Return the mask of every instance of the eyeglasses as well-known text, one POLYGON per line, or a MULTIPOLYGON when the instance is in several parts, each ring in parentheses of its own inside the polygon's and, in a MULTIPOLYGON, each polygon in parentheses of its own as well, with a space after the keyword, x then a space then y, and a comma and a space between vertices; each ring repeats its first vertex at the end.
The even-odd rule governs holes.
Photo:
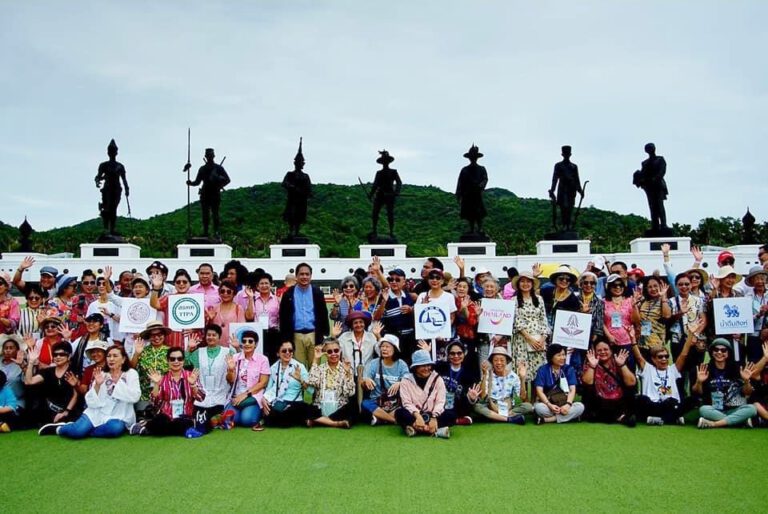
POLYGON ((387 280, 387 282, 397 282, 401 280, 399 277, 388 277, 387 280))
POLYGON ((442 280, 442 277, 441 277, 437 275, 430 275, 429 277, 428 275, 428 280, 442 280))
POLYGON ((233 294, 233 291, 228 289, 222 289, 218 292, 221 294, 233 294))
POLYGON ((55 357, 69 357, 69 354, 65 352, 54 352, 53 355, 55 357))
POLYGON ((149 334, 150 338, 160 337, 164 335, 164 332, 160 331, 156 331, 158 332, 152 332, 149 334))
POLYGON ((592 286, 596 285, 596 282, 594 281, 584 281, 583 280, 582 285, 588 285, 592 286))
POLYGON ((729 349, 721 347, 717 347, 713 349, 712 348, 712 353, 727 353, 729 349))
POLYGON ((690 283, 682 282, 683 283, 678 283, 678 287, 690 287, 691 284, 690 283))
POLYGON ((30 296, 26 299, 29 301, 35 301, 42 300, 42 297, 38 296, 30 296))
POLYGON ((558 281, 566 281, 570 282, 570 277, 564 276, 559 276, 555 279, 558 281))
POLYGON ((96 283, 96 281, 82 281, 84 282, 80 282, 84 285, 95 285, 96 283))
POLYGON ((624 288, 624 285, 621 283, 614 283, 610 285, 612 286, 610 287, 615 288, 624 288))
POLYGON ((281 352, 279 353, 286 354, 291 354, 295 351, 292 349, 283 349, 279 351, 281 352))
POLYGON ((451 351, 450 353, 449 351, 449 356, 459 356, 463 355, 463 352, 461 351, 451 351))
POLYGON ((256 344, 256 340, 252 338, 244 338, 243 337, 242 344, 256 344))
POLYGON ((334 349, 330 349, 326 350, 326 353, 330 355, 340 353, 340 349, 338 348, 332 348, 334 349))
POLYGON ((168 357, 168 361, 171 362, 183 362, 184 358, 185 357, 168 357))

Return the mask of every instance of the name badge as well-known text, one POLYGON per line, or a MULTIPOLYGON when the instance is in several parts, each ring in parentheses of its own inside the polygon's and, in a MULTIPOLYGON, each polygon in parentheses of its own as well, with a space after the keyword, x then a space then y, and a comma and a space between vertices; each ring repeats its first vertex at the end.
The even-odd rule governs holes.
POLYGON ((171 410, 172 418, 175 419, 183 415, 184 411, 184 400, 179 399, 175 400, 171 400, 170 404, 171 406, 171 410))
POLYGON ((564 376, 560 378, 559 382, 559 386, 562 391, 566 393, 570 392, 569 391, 569 385, 565 376, 564 376))
POLYGON ((650 336, 652 333, 652 325, 650 321, 646 320, 645 320, 641 322, 641 336, 650 336))
POLYGON ((454 408, 455 394, 456 393, 450 392, 446 392, 446 396, 445 407, 446 410, 451 410, 454 408))
POLYGON ((502 400, 497 403, 498 411, 498 413, 503 416, 509 416, 509 405, 506 400, 502 400))
POLYGON ((724 393, 717 391, 711 393, 712 403, 712 407, 720 411, 724 411, 724 393))
POLYGON ((265 313, 261 314, 260 314, 258 318, 258 322, 262 329, 265 331, 269 328, 269 315, 265 313))
POLYGON ((613 312, 611 315, 611 328, 622 328, 621 313, 617 312, 613 312))

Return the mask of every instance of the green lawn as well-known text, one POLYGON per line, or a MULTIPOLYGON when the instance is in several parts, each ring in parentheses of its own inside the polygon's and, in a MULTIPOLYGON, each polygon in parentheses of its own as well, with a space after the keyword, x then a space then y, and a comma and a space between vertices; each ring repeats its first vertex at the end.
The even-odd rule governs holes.
POLYGON ((259 434, 246 429, 214 433, 201 439, 124 437, 118 440, 67 441, 56 437, 38 437, 33 430, 0 435, 5 486, 1 496, 2 512, 190 512, 205 511, 327 512, 468 511, 564 512, 660 511, 673 512, 763 512, 768 500, 764 464, 768 459, 768 430, 733 429, 701 431, 691 427, 629 427, 583 424, 516 427, 484 424, 454 428, 451 440, 404 437, 396 427, 358 426, 349 431, 318 428, 269 429, 259 434))

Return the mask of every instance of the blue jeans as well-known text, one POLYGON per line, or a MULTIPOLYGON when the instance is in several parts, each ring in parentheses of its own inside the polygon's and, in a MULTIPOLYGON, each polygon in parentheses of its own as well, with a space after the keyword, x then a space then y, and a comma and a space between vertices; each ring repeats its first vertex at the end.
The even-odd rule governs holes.
POLYGON ((239 426, 249 427, 257 424, 260 420, 262 415, 261 408, 257 402, 242 409, 234 408, 235 415, 234 420, 235 424, 239 426))
POLYGON ((362 410, 372 414, 378 407, 378 405, 377 400, 368 399, 364 399, 361 406, 362 406, 362 410))
POLYGON ((123 434, 126 430, 124 422, 117 419, 111 419, 98 427, 94 427, 90 419, 84 413, 75 421, 59 427, 58 431, 58 435, 73 439, 81 439, 87 437, 115 438, 123 434))

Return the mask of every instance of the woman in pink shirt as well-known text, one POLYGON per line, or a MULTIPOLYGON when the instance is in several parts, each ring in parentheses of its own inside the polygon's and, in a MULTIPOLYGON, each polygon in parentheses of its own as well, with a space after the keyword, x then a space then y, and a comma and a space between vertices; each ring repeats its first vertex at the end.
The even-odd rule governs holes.
POLYGON ((243 350, 234 356, 235 366, 235 380, 232 385, 231 402, 235 412, 234 423, 240 426, 250 426, 257 430, 257 425, 261 418, 261 400, 263 396, 263 392, 267 387, 270 375, 269 363, 264 355, 255 352, 259 342, 259 335, 253 330, 243 330, 235 334, 243 350))
POLYGON ((279 329, 279 299, 272 293, 273 279, 269 273, 264 273, 258 280, 255 293, 250 287, 243 288, 248 299, 245 311, 245 317, 247 321, 258 321, 263 330, 264 340, 262 344, 263 352, 272 363, 276 360, 277 350, 280 344, 279 329))
POLYGON ((211 323, 219 325, 222 329, 222 333, 221 342, 222 346, 229 346, 230 342, 229 323, 244 323, 246 319, 245 316, 245 311, 241 306, 234 302, 234 297, 236 293, 236 286, 232 281, 224 280, 219 287, 219 295, 222 301, 216 306, 209 306, 206 310, 206 324, 211 323))
MULTIPOLYGON (((630 331, 633 331, 633 325, 640 322, 640 314, 632 297, 625 298, 623 294, 626 285, 621 277, 617 274, 611 274, 606 280, 606 285, 604 315, 604 329, 605 337, 615 353, 622 349, 629 350, 632 343, 630 331)), ((630 368, 634 370, 634 360, 630 359, 630 368)))

